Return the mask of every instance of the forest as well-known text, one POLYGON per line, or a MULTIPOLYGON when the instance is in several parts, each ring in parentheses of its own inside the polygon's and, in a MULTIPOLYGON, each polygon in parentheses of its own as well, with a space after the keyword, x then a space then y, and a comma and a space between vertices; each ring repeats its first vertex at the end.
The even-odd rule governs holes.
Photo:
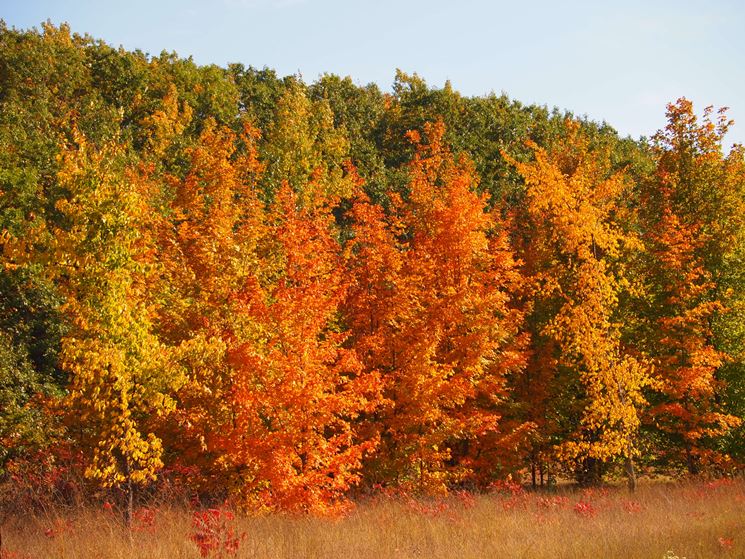
POLYGON ((46 501, 123 498, 125 512, 165 487, 205 503, 226 502, 245 511, 332 514, 373 491, 402 491, 425 496, 484 491, 515 482, 547 487, 570 482, 590 488, 611 480, 635 487, 639 478, 724 478, 743 472, 745 457, 745 152, 724 139, 732 123, 725 108, 696 107, 684 97, 669 100, 666 127, 642 139, 623 138, 608 124, 497 95, 463 96, 448 83, 433 88, 416 75, 397 71, 391 93, 328 73, 313 81, 240 64, 204 66, 172 53, 131 52, 53 24, 22 31, 0 23, 0 477, 4 509, 46 501))

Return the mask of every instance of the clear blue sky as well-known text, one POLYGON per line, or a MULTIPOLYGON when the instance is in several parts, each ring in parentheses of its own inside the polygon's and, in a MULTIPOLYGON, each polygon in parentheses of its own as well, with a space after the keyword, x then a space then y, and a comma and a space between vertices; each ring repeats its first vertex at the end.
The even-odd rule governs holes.
POLYGON ((677 0, 576 1, 400 0, 132 0, 117 2, 102 0, 0 0, 0 16, 10 25, 21 28, 37 27, 43 21, 68 22, 77 33, 88 33, 111 44, 156 54, 165 50, 192 57, 200 64, 238 62, 258 67, 269 66, 282 75, 300 72, 308 82, 327 72, 350 76, 359 84, 374 82, 389 91, 396 68, 418 74, 439 88, 449 78, 454 88, 469 96, 502 91, 523 102, 554 106, 612 124, 621 134, 650 135, 664 124, 665 103, 685 95, 700 109, 707 104, 731 106, 730 114, 737 122, 728 140, 745 143, 745 4, 740 0, 677 0))

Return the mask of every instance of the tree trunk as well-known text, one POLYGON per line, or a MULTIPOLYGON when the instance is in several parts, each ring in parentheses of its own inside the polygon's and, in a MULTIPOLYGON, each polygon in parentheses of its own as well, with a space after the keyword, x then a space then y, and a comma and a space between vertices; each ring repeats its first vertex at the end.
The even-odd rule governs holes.
POLYGON ((129 535, 130 543, 132 539, 132 526, 134 510, 134 486, 132 482, 131 470, 129 461, 125 459, 126 489, 126 500, 127 500, 124 512, 124 519, 129 535))
POLYGON ((602 481, 602 462, 596 458, 588 457, 582 460, 576 471, 576 480, 580 486, 587 487, 600 485, 602 481))
POLYGON ((131 530, 133 516, 134 502, 134 490, 132 482, 130 477, 127 481, 127 507, 126 518, 127 525, 131 530))
POLYGON ((686 462, 688 471, 690 475, 694 476, 700 474, 700 467, 698 461, 691 451, 690 445, 686 444, 686 462))
POLYGON ((633 493, 636 491, 637 485, 637 479, 633 459, 631 456, 627 456, 625 460, 625 468, 628 480, 628 487, 630 492, 633 493))

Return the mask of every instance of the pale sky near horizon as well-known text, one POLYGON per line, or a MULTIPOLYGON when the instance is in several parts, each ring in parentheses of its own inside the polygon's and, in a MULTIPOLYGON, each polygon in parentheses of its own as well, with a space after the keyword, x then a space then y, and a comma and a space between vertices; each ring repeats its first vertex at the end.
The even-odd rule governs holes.
POLYGON ((260 68, 268 65, 282 75, 300 73, 308 83, 327 72, 351 77, 357 84, 376 83, 385 91, 390 91, 396 68, 422 76, 429 84, 440 88, 447 79, 465 96, 504 92, 520 102, 559 107, 598 121, 606 121, 624 135, 649 136, 664 125, 665 103, 686 95, 700 112, 705 105, 728 106, 736 123, 727 141, 745 143, 745 2, 738 0, 537 1, 509 2, 481 0, 212 0, 130 0, 124 3, 105 0, 0 0, 0 17, 10 26, 27 29, 48 19, 56 24, 68 22, 74 32, 89 34, 112 45, 154 54, 172 50, 201 64, 238 62, 260 68))

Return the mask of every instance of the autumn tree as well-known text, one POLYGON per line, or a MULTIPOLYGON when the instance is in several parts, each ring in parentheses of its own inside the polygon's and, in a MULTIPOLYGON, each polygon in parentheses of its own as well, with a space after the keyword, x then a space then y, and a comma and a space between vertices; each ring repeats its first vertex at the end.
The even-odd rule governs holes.
POLYGON ((328 196, 347 196, 351 194, 353 183, 345 179, 344 164, 349 158, 349 142, 344 128, 335 126, 334 117, 327 99, 310 100, 305 85, 293 80, 277 102, 274 119, 266 132, 266 141, 262 150, 262 159, 267 163, 267 170, 262 181, 265 191, 265 196, 269 199, 286 183, 296 191, 302 204, 323 204, 328 196))
POLYGON ((735 291, 737 268, 742 266, 742 234, 745 212, 743 157, 741 148, 733 149, 727 157, 723 154, 722 140, 731 123, 722 109, 715 116, 711 107, 705 109, 703 121, 699 123, 690 100, 681 99, 667 106, 668 125, 655 136, 656 173, 645 189, 645 212, 648 228, 646 237, 650 255, 648 266, 650 277, 649 328, 650 350, 657 362, 656 374, 662 386, 662 396, 652 411, 655 426, 665 435, 664 451, 669 459, 680 458, 690 473, 698 473, 702 467, 725 458, 711 444, 740 424, 740 419, 726 412, 721 403, 725 385, 718 371, 729 361, 742 359, 742 341, 729 338, 731 355, 722 350, 729 345, 722 343, 742 317, 741 291, 735 291))
MULTIPOLYGON (((255 156, 258 131, 247 125, 240 136, 212 121, 208 121, 196 144, 184 150, 188 161, 184 177, 166 175, 163 187, 172 193, 167 207, 162 209, 157 225, 159 277, 152 303, 158 310, 158 335, 169 348, 169 358, 184 380, 175 393, 178 407, 161 428, 177 464, 197 468, 189 482, 200 489, 217 484, 225 485, 232 472, 225 458, 225 426, 232 424, 234 412, 229 405, 234 375, 226 357, 230 345, 243 335, 241 321, 234 316, 234 296, 257 271, 257 244, 263 233, 263 206, 257 198, 257 182, 264 167, 255 156)), ((151 120, 158 125, 151 141, 166 146, 188 112, 173 106, 170 112, 156 113, 151 120)))
POLYGON ((41 264, 49 279, 57 284, 65 300, 61 308, 70 325, 61 340, 60 365, 69 377, 68 392, 62 407, 70 435, 84 453, 86 462, 85 475, 105 486, 125 486, 129 495, 127 519, 131 519, 133 487, 154 480, 162 464, 162 443, 152 430, 153 419, 167 412, 173 404, 171 397, 173 379, 167 373, 167 364, 162 360, 163 348, 152 332, 152 315, 145 301, 151 240, 144 232, 150 211, 148 182, 140 171, 128 165, 125 149, 113 140, 96 149, 73 125, 73 136, 63 148, 58 181, 67 196, 57 202, 56 207, 62 218, 60 227, 37 227, 35 234, 8 244, 10 255, 19 265, 41 264))
POLYGON ((533 144, 535 160, 529 163, 513 162, 526 183, 526 227, 530 233, 523 250, 530 302, 529 320, 534 331, 534 352, 529 367, 538 377, 537 391, 544 390, 540 383, 549 383, 562 388, 560 410, 545 410, 550 404, 544 396, 537 398, 544 414, 556 414, 562 419, 554 428, 563 432, 556 448, 561 459, 573 465, 581 482, 598 482, 604 464, 619 458, 624 459, 631 486, 635 483, 633 467, 641 411, 646 404, 643 389, 652 384, 649 367, 621 343, 620 325, 616 321, 620 293, 625 289, 624 255, 642 248, 637 237, 623 227, 621 198, 629 187, 623 171, 612 172, 608 152, 601 149, 591 150, 587 139, 575 124, 566 123, 573 131, 567 144, 548 151, 533 144))
POLYGON ((379 402, 378 378, 374 372, 364 371, 353 350, 342 347, 347 336, 338 322, 339 307, 346 293, 347 281, 342 272, 342 252, 335 235, 334 219, 329 204, 304 207, 289 186, 281 188, 268 216, 265 244, 261 252, 263 273, 251 279, 237 295, 236 318, 252 323, 253 335, 237 342, 230 350, 230 362, 235 371, 232 404, 236 413, 234 427, 230 434, 232 458, 241 466, 242 481, 240 495, 243 503, 259 508, 326 512, 339 505, 350 486, 357 482, 363 454, 374 447, 375 440, 358 438, 355 421, 362 412, 371 412, 379 402))
POLYGON ((325 74, 308 87, 308 95, 316 103, 327 104, 331 110, 335 127, 345 132, 349 141, 348 155, 360 176, 364 177, 364 189, 376 200, 387 189, 386 170, 381 151, 378 147, 380 123, 386 106, 385 96, 374 83, 361 87, 357 86, 350 77, 343 78, 330 74, 325 74))
MULTIPOLYGON (((259 199, 258 186, 263 168, 256 156, 257 131, 248 126, 240 138, 225 128, 208 124, 196 146, 186 151, 191 161, 184 179, 168 179, 175 192, 161 244, 164 271, 161 335, 175 347, 172 356, 187 381, 177 391, 178 408, 168 438, 182 463, 199 469, 190 481, 207 491, 220 484, 239 505, 256 510, 329 510, 337 506, 356 477, 362 453, 374 443, 358 440, 351 421, 362 411, 374 407, 378 392, 375 376, 363 374, 352 350, 341 348, 345 337, 337 322, 338 304, 347 289, 332 211, 334 197, 324 204, 318 185, 296 185, 302 192, 317 192, 312 204, 303 204, 287 183, 277 192, 275 201, 268 207, 259 199)), ((319 173, 315 174, 319 181, 329 181, 319 173)))
POLYGON ((345 310, 356 347, 366 369, 383 375, 388 405, 371 419, 381 436, 380 452, 367 466, 371 481, 391 481, 423 491, 440 491, 457 482, 473 478, 484 482, 497 468, 501 439, 511 432, 499 425, 499 404, 503 400, 506 373, 521 370, 524 357, 516 334, 521 315, 511 307, 509 291, 518 279, 512 256, 505 242, 504 232, 495 228, 485 208, 485 200, 472 191, 477 180, 467 159, 454 157, 443 143, 444 124, 440 123, 425 126, 426 143, 413 131, 409 136, 417 152, 409 168, 409 194, 406 201, 394 195, 390 216, 361 195, 353 209, 355 238, 350 266, 354 283, 345 310))
MULTIPOLYGON (((70 112, 77 114, 76 126, 95 143, 115 132, 118 125, 117 110, 107 106, 93 87, 84 49, 89 40, 72 33, 68 25, 42 24, 37 31, 19 31, 0 22, 0 197, 0 252, 6 239, 29 240, 43 224, 59 225, 60 214, 54 206, 65 193, 58 180, 61 158, 60 131, 71 132, 70 112)), ((50 281, 42 263, 26 262, 20 266, 9 253, 7 259, 0 258, 0 437, 0 469, 4 470, 7 460, 23 458, 29 451, 54 441, 51 416, 44 412, 41 395, 59 397, 66 384, 66 374, 59 365, 60 339, 67 326, 64 314, 59 311, 63 298, 54 282, 50 281)))

